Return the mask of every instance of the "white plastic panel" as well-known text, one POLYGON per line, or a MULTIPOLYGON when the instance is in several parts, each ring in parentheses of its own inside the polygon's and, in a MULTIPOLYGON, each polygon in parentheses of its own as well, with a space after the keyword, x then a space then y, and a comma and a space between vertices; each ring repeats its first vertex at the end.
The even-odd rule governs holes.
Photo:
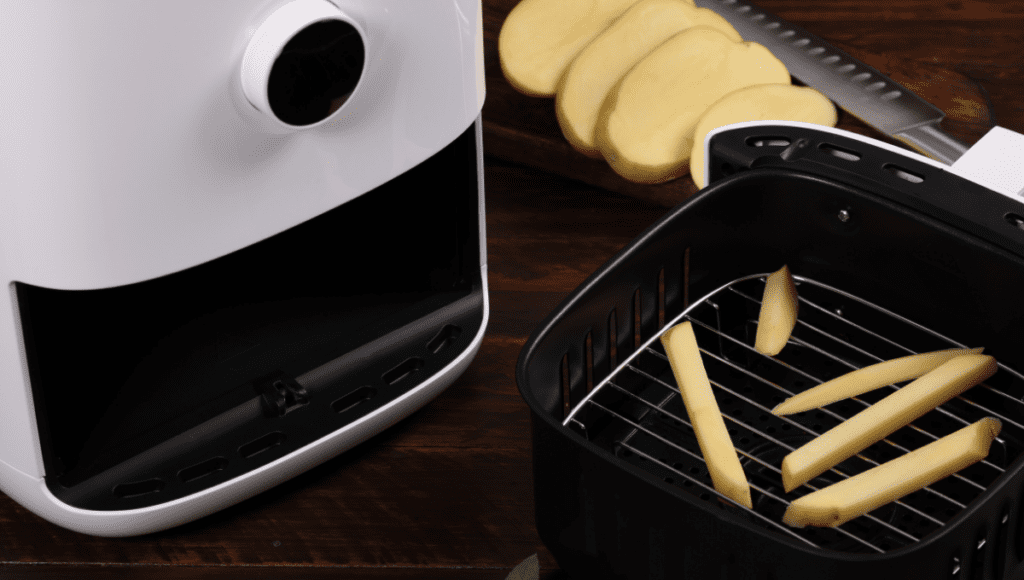
POLYGON ((1021 201, 1021 196, 1024 192, 1024 135, 999 126, 993 128, 987 133, 950 167, 948 171, 969 180, 980 184, 990 189, 1021 201))
POLYGON ((481 110, 478 0, 332 0, 366 32, 365 79, 336 117, 324 125, 298 130, 272 126, 242 95, 240 76, 241 60, 249 39, 263 20, 287 1, 149 2, 98 0, 74 3, 17 3, 7 6, 0 21, 0 70, 5 71, 0 97, 0 183, 0 282, 15 280, 57 289, 101 288, 146 280, 213 259, 307 220, 373 188, 426 159, 466 129, 481 110))

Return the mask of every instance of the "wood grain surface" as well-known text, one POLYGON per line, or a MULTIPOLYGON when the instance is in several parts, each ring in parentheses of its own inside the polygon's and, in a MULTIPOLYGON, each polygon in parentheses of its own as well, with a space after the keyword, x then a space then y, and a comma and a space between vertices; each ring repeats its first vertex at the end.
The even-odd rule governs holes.
MULTIPOLYGON (((204 519, 168 531, 127 539, 96 538, 71 532, 40 519, 4 496, 0 496, 0 578, 292 578, 502 580, 518 562, 537 552, 544 579, 566 578, 540 541, 534 526, 528 410, 515 385, 514 370, 519 351, 533 328, 597 267, 695 189, 688 177, 661 186, 637 186, 618 177, 602 162, 575 153, 560 134, 551 101, 526 97, 514 91, 502 77, 495 47, 500 27, 516 0, 484 0, 485 53, 488 91, 484 112, 485 129, 490 320, 481 350, 465 374, 431 404, 370 441, 274 489, 204 519)), ((892 76, 949 113, 948 129, 971 143, 995 123, 1024 133, 1024 78, 1020 47, 1024 46, 1024 3, 999 1, 881 0, 760 0, 763 7, 812 31, 892 76)), ((866 135, 879 136, 844 113, 840 126, 866 135)))

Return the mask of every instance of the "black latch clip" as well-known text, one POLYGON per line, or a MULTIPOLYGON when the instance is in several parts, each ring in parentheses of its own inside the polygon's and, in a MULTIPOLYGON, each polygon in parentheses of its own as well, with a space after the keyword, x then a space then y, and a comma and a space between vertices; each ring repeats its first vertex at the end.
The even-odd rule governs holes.
POLYGON ((279 371, 257 381, 257 389, 260 393, 264 409, 267 415, 271 417, 280 417, 309 403, 309 397, 308 392, 292 378, 279 371))

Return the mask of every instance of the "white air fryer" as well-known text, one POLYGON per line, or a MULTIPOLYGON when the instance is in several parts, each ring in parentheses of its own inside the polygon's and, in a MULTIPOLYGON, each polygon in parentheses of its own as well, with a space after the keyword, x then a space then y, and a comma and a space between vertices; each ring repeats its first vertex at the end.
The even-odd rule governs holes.
POLYGON ((227 507, 321 463, 397 422, 435 397, 464 371, 479 348, 488 317, 480 120, 484 83, 481 0, 222 0, 215 2, 146 2, 94 0, 75 3, 7 2, 0 24, 0 278, 6 285, 0 310, 0 490, 39 516, 74 531, 103 536, 130 536, 172 527, 227 507))

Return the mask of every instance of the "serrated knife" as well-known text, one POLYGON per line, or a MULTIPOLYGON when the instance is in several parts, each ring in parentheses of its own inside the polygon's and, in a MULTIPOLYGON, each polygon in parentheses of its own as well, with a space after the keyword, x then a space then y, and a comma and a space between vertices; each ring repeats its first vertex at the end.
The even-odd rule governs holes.
POLYGON ((695 0, 696 6, 710 9, 726 19, 744 39, 763 45, 785 64, 792 76, 823 93, 840 107, 875 129, 907 144, 920 152, 946 164, 954 164, 970 147, 943 131, 939 125, 944 116, 943 112, 880 72, 805 30, 743 0, 695 0))

